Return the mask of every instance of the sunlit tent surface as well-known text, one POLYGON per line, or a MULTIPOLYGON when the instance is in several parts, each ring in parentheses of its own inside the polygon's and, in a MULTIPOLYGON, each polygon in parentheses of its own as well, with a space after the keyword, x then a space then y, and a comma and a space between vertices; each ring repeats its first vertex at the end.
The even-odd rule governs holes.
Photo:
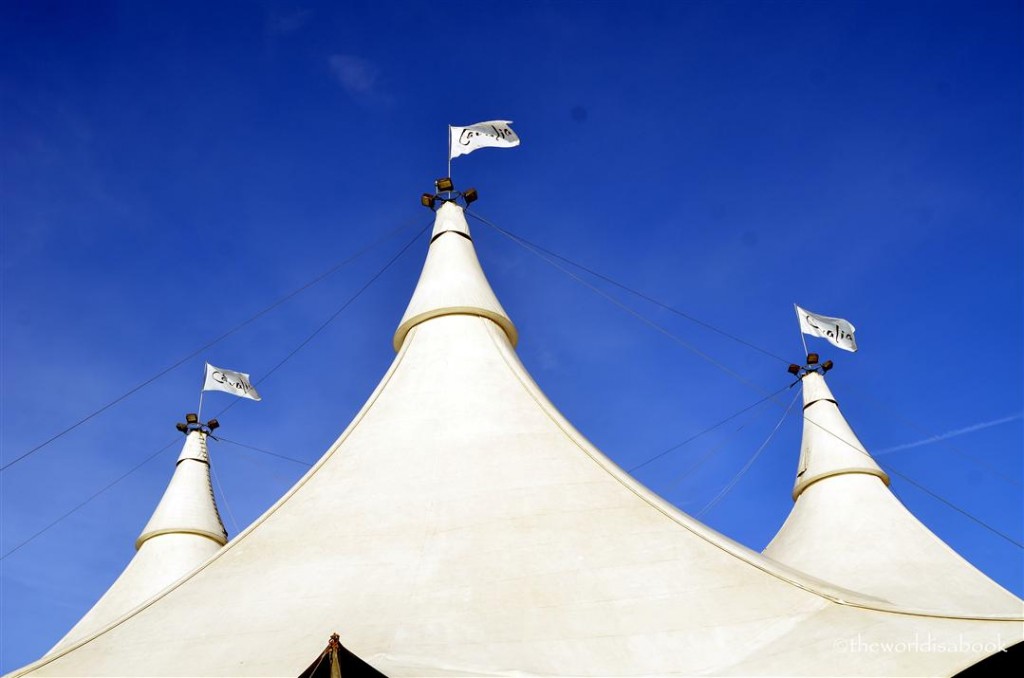
MULTIPOLYGON (((589 676, 716 675, 951 675, 1023 637, 1023 604, 965 563, 894 503, 882 474, 866 454, 827 446, 806 428, 795 512, 764 556, 726 538, 657 497, 593 447, 549 402, 515 356, 516 328, 497 300, 480 268, 461 206, 448 201, 439 207, 422 276, 393 341, 399 354, 366 404, 316 465, 261 518, 181 581, 120 617, 36 662, 16 675, 298 675, 323 652, 324 639, 338 630, 348 650, 388 676, 585 675, 589 676), (855 647, 924 637, 961 651, 856 651, 855 647), (841 522, 857 512, 878 521, 897 515, 886 527, 841 522), (864 549, 874 550, 844 568, 841 561, 864 549), (826 524, 816 501, 837 523, 826 524)), ((859 447, 837 411, 817 423, 859 447)), ((828 388, 810 374, 805 390, 809 416, 828 388)))
POLYGON ((1005 611, 1009 616, 1021 610, 1021 601, 977 570, 918 521, 888 490, 889 478, 873 460, 843 416, 821 372, 811 371, 803 377, 804 418, 800 462, 793 492, 795 504, 785 524, 763 553, 825 581, 884 599, 909 609, 932 610, 940 609, 1005 611))

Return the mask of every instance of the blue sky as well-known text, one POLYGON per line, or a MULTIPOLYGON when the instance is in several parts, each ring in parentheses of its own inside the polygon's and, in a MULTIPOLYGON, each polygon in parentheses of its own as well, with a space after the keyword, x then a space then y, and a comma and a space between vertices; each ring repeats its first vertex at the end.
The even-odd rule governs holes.
MULTIPOLYGON (((2 549, 4 553, 170 442, 152 461, 2 562, 2 671, 42 655, 96 600, 131 558, 133 543, 169 479, 180 441, 172 425, 196 405, 203 361, 263 376, 326 319, 431 218, 417 199, 446 170, 446 125, 513 119, 523 145, 511 151, 485 150, 454 161, 455 184, 480 190, 476 211, 501 226, 791 361, 802 357, 792 303, 855 322, 861 351, 853 355, 812 343, 838 364, 829 381, 854 429, 880 460, 1020 542, 1022 538, 1022 66, 1021 3, 926 2, 424 3, 4 3, 0 7, 2 126, 2 453, 5 464, 394 229, 406 227, 359 259, 2 474, 2 549)), ((621 299, 754 384, 741 382, 615 307, 479 222, 471 222, 483 267, 521 334, 520 356, 556 405, 611 458, 630 468, 788 384, 784 363, 625 295, 621 299)), ((392 358, 391 337, 415 283, 427 244, 425 235, 357 301, 260 386, 263 403, 240 402, 221 418, 224 437, 313 463, 368 397, 392 358)), ((639 479, 688 512, 698 513, 748 460, 780 419, 781 406, 760 407, 636 472, 639 479)), ((790 416, 753 467, 703 520, 752 548, 762 549, 786 517, 798 453, 800 420, 790 416)), ((223 442, 211 446, 223 516, 232 535, 253 520, 303 474, 306 467, 223 442)), ((892 488, 922 521, 977 566, 1018 595, 1024 593, 1022 551, 896 477, 892 488)), ((231 405, 230 395, 208 395, 207 414, 231 405)))

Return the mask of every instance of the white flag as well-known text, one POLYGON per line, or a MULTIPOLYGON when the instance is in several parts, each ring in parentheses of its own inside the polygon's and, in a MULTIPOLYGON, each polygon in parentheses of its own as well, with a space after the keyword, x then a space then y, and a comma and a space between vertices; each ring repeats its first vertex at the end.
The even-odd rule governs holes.
POLYGON ((856 352, 857 348, 854 335, 855 327, 848 321, 844 319, 825 316, 809 312, 799 306, 795 306, 800 325, 800 329, 803 334, 819 337, 825 339, 837 347, 852 352, 856 352))
POLYGON ((464 127, 449 126, 450 134, 450 159, 466 154, 483 147, 494 147, 511 148, 519 145, 520 141, 517 135, 510 127, 512 121, 495 120, 483 122, 464 127))
POLYGON ((260 401, 261 397, 251 383, 249 374, 218 368, 206 363, 206 373, 203 391, 222 391, 241 397, 260 401))

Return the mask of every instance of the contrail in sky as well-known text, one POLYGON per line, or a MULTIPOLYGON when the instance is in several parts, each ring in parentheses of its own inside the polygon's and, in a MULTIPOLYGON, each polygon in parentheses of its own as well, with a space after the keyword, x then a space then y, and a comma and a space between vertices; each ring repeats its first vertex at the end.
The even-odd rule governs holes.
POLYGON ((983 422, 930 437, 920 440, 891 447, 876 451, 875 454, 883 454, 917 447, 941 441, 969 433, 1018 420, 1022 418, 1022 413, 1017 413, 1012 415, 987 422, 983 422))

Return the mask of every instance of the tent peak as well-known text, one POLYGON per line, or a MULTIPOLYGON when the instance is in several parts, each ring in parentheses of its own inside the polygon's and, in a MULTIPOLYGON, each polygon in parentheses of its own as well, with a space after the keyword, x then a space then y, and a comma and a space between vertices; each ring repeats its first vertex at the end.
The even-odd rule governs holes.
POLYGON ((825 364, 818 368, 810 362, 801 369, 800 379, 802 383, 804 421, 799 466, 793 491, 793 500, 797 500, 803 491, 813 483, 835 476, 852 473, 875 475, 888 486, 890 478, 877 464, 857 437, 840 411, 838 404, 824 378, 825 364))
POLYGON ((189 459, 209 465, 209 457, 206 442, 206 432, 197 429, 193 429, 186 434, 186 439, 178 458, 177 464, 189 459))
MULTIPOLYGON (((441 316, 454 315, 474 315, 489 319, 501 327, 514 347, 518 338, 517 330, 495 295, 479 263, 462 206, 454 199, 441 199, 440 193, 432 197, 427 194, 423 196, 424 204, 432 208, 439 201, 427 256, 418 283, 393 339, 396 352, 400 350, 409 332, 419 324, 441 316)), ((467 192, 458 194, 466 201, 467 192)))
POLYGON ((454 201, 444 201, 437 210, 430 240, 432 243, 445 233, 453 232, 461 235, 472 241, 472 236, 464 212, 464 208, 454 201))
POLYGON ((166 534, 190 534, 205 537, 221 545, 227 543, 227 534, 218 512, 212 490, 207 442, 208 432, 202 429, 194 428, 187 433, 183 447, 176 463, 175 472, 160 502, 136 542, 136 549, 140 549, 147 540, 166 534))

